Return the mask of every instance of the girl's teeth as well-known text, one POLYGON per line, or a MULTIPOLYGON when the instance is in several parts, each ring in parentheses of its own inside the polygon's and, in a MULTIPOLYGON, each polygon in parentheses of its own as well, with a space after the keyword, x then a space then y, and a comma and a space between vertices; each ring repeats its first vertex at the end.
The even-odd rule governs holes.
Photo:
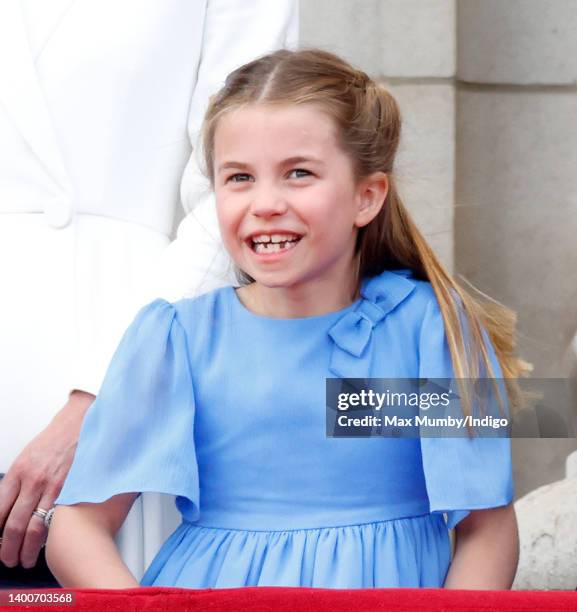
POLYGON ((253 242, 258 243, 266 243, 270 242, 275 243, 279 243, 287 241, 298 240, 298 238, 292 235, 272 234, 274 235, 261 235, 253 237, 253 242))
POLYGON ((292 248, 296 245, 298 241, 287 241, 280 243, 256 243, 254 249, 256 253, 276 253, 284 250, 288 250, 292 248))

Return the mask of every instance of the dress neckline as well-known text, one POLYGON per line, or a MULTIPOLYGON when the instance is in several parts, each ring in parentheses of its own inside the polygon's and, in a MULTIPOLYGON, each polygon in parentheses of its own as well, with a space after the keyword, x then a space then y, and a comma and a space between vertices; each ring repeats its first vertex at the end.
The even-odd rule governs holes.
POLYGON ((348 306, 342 309, 323 314, 304 317, 283 318, 261 315, 253 312, 244 305, 240 299, 236 291, 238 287, 228 286, 227 290, 234 309, 242 314, 247 318, 257 321, 276 323, 280 325, 284 325, 310 322, 315 323, 324 322, 336 319, 355 309, 364 298, 360 297, 348 306))

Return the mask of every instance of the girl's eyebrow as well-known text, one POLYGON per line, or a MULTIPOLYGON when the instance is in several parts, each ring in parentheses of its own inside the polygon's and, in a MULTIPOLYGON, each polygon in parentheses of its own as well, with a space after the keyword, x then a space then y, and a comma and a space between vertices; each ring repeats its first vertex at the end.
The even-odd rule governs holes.
MULTIPOLYGON (((313 163, 321 165, 325 163, 320 159, 313 156, 293 156, 280 162, 278 166, 282 167, 298 163, 313 163)), ((247 170, 251 168, 250 164, 236 161, 226 161, 221 164, 218 169, 219 173, 227 169, 231 168, 247 170)))

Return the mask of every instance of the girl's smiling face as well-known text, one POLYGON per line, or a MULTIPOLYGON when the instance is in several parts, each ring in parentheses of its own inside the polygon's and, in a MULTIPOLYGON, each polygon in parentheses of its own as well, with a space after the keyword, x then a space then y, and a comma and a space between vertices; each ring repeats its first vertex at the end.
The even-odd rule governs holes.
POLYGON ((371 220, 378 211, 371 203, 375 195, 358 185, 350 159, 338 144, 336 127, 330 117, 313 105, 272 106, 254 104, 230 111, 219 120, 214 139, 214 184, 220 228, 225 246, 238 267, 255 279, 263 287, 302 291, 315 287, 332 294, 335 287, 349 291, 355 282, 353 257, 358 228, 371 220))

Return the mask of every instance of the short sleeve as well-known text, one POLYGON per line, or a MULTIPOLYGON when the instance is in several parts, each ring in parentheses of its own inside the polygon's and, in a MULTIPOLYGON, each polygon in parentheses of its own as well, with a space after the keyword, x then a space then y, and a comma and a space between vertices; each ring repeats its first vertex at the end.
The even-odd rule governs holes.
POLYGON ((191 502, 197 515, 199 502, 198 473, 194 442, 194 398, 185 331, 178 319, 176 308, 168 302, 157 299, 141 309, 124 334, 108 368, 100 392, 86 414, 72 465, 56 504, 69 505, 81 502, 100 502, 123 492, 159 492, 184 497, 191 502))
MULTIPOLYGON (((478 437, 472 438, 466 437, 421 437, 421 449, 424 474, 431 513, 447 513, 447 526, 452 529, 473 510, 509 505, 513 498, 513 485, 510 437, 478 437)), ((454 372, 443 320, 438 302, 435 297, 427 306, 419 339, 419 377, 433 379, 454 379, 454 372)), ((483 335, 496 379, 502 379, 502 371, 487 332, 483 328, 483 335)), ((507 398, 503 392, 503 403, 508 415, 507 398)))

